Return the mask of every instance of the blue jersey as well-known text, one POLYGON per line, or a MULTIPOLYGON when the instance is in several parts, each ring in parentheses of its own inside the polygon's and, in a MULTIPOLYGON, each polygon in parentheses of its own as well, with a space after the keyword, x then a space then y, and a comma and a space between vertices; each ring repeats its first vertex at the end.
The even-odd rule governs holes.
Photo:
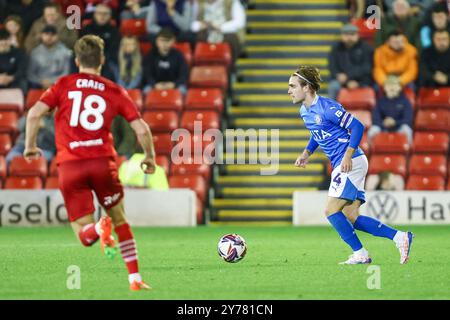
MULTIPOLYGON (((317 95, 315 99, 309 108, 302 105, 300 109, 300 115, 304 122, 306 127, 311 132, 311 138, 314 139, 324 152, 331 162, 333 168, 339 165, 349 145, 350 135, 348 128, 354 117, 343 108, 339 103, 334 100, 317 95)), ((359 146, 352 157, 354 158, 364 154, 359 146)))

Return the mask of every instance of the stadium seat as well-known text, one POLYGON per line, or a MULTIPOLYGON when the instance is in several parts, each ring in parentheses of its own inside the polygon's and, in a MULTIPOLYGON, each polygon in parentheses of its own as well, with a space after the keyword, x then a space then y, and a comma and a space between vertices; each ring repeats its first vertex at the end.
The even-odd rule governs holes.
POLYGON ((370 153, 370 147, 367 135, 367 132, 365 132, 361 140, 360 145, 359 145, 366 155, 369 155, 370 153))
POLYGON ((205 180, 206 181, 210 181, 211 174, 211 170, 209 165, 207 164, 200 164, 188 163, 176 164, 172 163, 170 172, 171 171, 172 175, 184 175, 188 174, 201 175, 205 180))
POLYGON ((374 90, 370 87, 361 87, 363 88, 350 89, 344 88, 340 90, 338 96, 337 100, 344 108, 349 110, 358 109, 363 109, 370 110, 375 107, 376 99, 376 95, 374 90))
POLYGON ((151 50, 152 49, 152 45, 151 42, 145 41, 140 41, 139 46, 140 44, 140 49, 142 56, 144 56, 148 54, 151 50))
POLYGON ((19 114, 23 113, 24 103, 24 97, 23 93, 21 89, 13 88, 15 89, 0 89, 0 111, 13 111, 19 114))
POLYGON ((159 132, 171 133, 174 130, 178 128, 178 116, 177 112, 173 111, 146 111, 143 115, 143 119, 150 127, 152 131, 156 133, 159 132))
POLYGON ((441 131, 445 131, 450 132, 450 110, 439 109, 437 110, 418 110, 415 120, 415 130, 441 131))
POLYGON ((408 179, 406 186, 406 190, 445 190, 445 179, 439 176, 435 176, 411 175, 408 179))
POLYGON ((12 159, 9 165, 9 176, 39 176, 43 178, 47 176, 48 172, 47 165, 47 160, 42 156, 37 159, 33 159, 29 161, 24 158, 24 157, 20 156, 12 159))
POLYGON ((220 124, 219 115, 214 111, 184 111, 181 118, 180 127, 185 128, 191 132, 194 132, 194 128, 195 122, 201 121, 201 125, 202 133, 208 129, 212 128, 216 129, 220 129, 220 124))
POLYGON ((414 90, 409 87, 405 87, 403 90, 403 91, 405 95, 408 99, 410 102, 413 109, 417 108, 416 107, 416 98, 414 90))
POLYGON ((426 175, 439 175, 446 179, 447 173, 447 161, 446 156, 442 155, 427 155, 415 154, 410 158, 409 165, 409 174, 426 175))
POLYGON ((189 69, 192 65, 192 51, 189 42, 176 42, 173 47, 178 50, 182 53, 189 67, 189 69))
POLYGON ((144 19, 125 19, 127 20, 122 20, 120 27, 120 33, 124 36, 133 36, 140 37, 145 35, 146 33, 146 20, 144 19))
POLYGON ((51 161, 49 171, 49 176, 58 176, 58 170, 56 160, 56 158, 55 158, 51 161))
POLYGON ((57 176, 51 176, 47 178, 45 184, 45 189, 59 189, 59 181, 57 176))
POLYGON ((0 133, 6 133, 13 134, 13 135, 17 132, 18 128, 17 129, 18 121, 18 116, 16 112, 12 111, 1 111, 0 114, 0 133))
POLYGON ((40 178, 36 176, 30 177, 19 177, 14 176, 14 177, 7 177, 4 185, 4 189, 42 189, 43 185, 41 178, 40 178))
POLYGON ((5 158, 2 156, 0 156, 0 180, 2 180, 6 177, 7 173, 6 164, 5 158))
POLYGON ((147 94, 145 102, 145 109, 152 110, 158 110, 156 109, 165 110, 169 110, 180 111, 183 107, 183 98, 181 92, 177 89, 171 89, 169 90, 152 90, 147 94))
POLYGON ((228 87, 228 77, 226 69, 224 66, 194 66, 191 71, 189 79, 189 86, 195 88, 218 88, 225 92, 228 87))
POLYGON ((170 188, 187 188, 193 190, 201 201, 205 201, 207 194, 207 185, 204 179, 201 175, 173 175, 169 177, 169 184, 170 188))
POLYGON ((45 89, 29 89, 28 93, 27 94, 25 106, 26 110, 30 109, 39 99, 41 96, 45 91, 45 89))
POLYGON ((198 42, 195 47, 194 60, 194 65, 222 65, 228 68, 231 64, 232 58, 231 54, 231 50, 229 44, 225 42, 220 43, 216 43, 198 42))
POLYGON ((211 139, 205 137, 201 134, 190 134, 188 138, 186 139, 182 136, 176 140, 174 148, 176 148, 175 153, 173 156, 172 161, 177 164, 182 163, 212 163, 207 159, 203 158, 205 152, 205 156, 215 156, 215 148, 214 144, 210 146, 211 142, 211 139), (206 150, 204 149, 209 148, 206 150), (182 159, 179 158, 182 157, 182 159))
POLYGON ((389 155, 371 155, 369 163, 369 174, 377 174, 384 171, 389 171, 393 173, 401 175, 404 177, 406 176, 406 158, 404 155, 394 154, 389 155))
POLYGON ((406 135, 402 133, 390 132, 381 132, 375 136, 372 141, 371 150, 372 154, 393 153, 397 153, 406 154, 409 152, 410 148, 406 135))
POLYGON ((369 27, 367 24, 367 20, 362 18, 358 18, 360 19, 354 19, 350 22, 354 25, 359 29, 359 36, 363 39, 367 41, 372 44, 377 28, 369 27))
POLYGON ((445 87, 441 88, 421 88, 419 91, 417 102, 419 109, 423 109, 432 108, 430 109, 439 108, 449 108, 450 104, 450 87, 445 87))
POLYGON ((168 157, 163 155, 156 155, 155 160, 156 164, 164 169, 165 172, 168 177, 169 174, 170 162, 168 157))
POLYGON ((167 133, 161 133, 159 134, 153 134, 153 140, 156 154, 159 155, 165 155, 169 156, 171 155, 172 147, 173 143, 171 139, 171 134, 167 133))
POLYGON ((142 110, 143 106, 143 100, 142 93, 140 89, 128 89, 127 91, 130 97, 135 103, 139 110, 142 110))
POLYGON ((224 107, 224 98, 221 90, 217 89, 210 89, 192 88, 188 90, 186 97, 185 106, 185 110, 204 109, 211 110, 215 110, 221 113, 224 107))
POLYGON ((413 149, 415 153, 436 153, 447 154, 449 147, 449 136, 447 132, 417 132, 414 134, 413 149))
POLYGON ((0 155, 6 155, 10 150, 12 146, 12 143, 10 135, 6 133, 0 133, 0 155))
POLYGON ((360 121, 361 121, 365 128, 365 130, 368 130, 372 125, 372 115, 370 111, 366 110, 351 110, 351 114, 355 117, 360 121))

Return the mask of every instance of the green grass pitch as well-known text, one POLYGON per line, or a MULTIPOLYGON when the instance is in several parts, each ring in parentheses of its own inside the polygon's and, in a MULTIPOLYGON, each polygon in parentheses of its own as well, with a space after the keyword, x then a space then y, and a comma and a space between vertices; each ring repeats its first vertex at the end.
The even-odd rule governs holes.
POLYGON ((148 292, 129 292, 126 270, 120 256, 111 261, 101 254, 98 244, 90 248, 84 248, 77 241, 69 228, 0 228, 0 299, 241 299, 450 299, 450 228, 446 226, 416 226, 408 228, 416 234, 413 244, 411 259, 407 265, 399 265, 399 254, 393 243, 388 240, 359 233, 361 239, 373 258, 373 265, 379 266, 381 289, 368 289, 367 282, 372 273, 368 273, 367 266, 341 266, 337 264, 351 253, 331 227, 221 227, 213 226, 190 228, 134 228, 138 245, 141 273, 154 289, 148 292), (226 263, 219 258, 216 248, 219 239, 223 234, 237 232, 246 239, 248 246, 247 256, 240 262, 235 264, 226 263), (66 270, 72 265, 79 266, 81 273, 81 290, 68 290, 66 284, 69 275, 66 270))

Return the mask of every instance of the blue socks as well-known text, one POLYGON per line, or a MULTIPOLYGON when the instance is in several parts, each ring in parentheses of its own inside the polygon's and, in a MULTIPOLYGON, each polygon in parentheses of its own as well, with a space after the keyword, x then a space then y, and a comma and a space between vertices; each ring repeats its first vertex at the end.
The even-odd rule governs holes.
POLYGON ((332 225, 336 230, 339 234, 342 239, 351 247, 353 251, 357 251, 363 248, 361 243, 355 232, 354 228, 352 224, 341 211, 340 211, 328 216, 328 219, 332 225))
POLYGON ((359 215, 354 224, 354 228, 358 230, 366 232, 375 236, 388 238, 392 240, 398 231, 390 227, 371 217, 359 215))

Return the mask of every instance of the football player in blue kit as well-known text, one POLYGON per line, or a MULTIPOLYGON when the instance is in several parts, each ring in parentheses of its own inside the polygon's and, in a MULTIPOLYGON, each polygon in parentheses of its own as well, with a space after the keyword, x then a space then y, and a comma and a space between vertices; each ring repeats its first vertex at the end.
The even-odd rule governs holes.
POLYGON ((368 160, 359 145, 364 132, 364 125, 355 117, 334 100, 323 97, 317 94, 321 80, 319 70, 311 66, 300 66, 294 74, 290 77, 288 94, 292 97, 293 104, 301 104, 300 115, 311 134, 309 142, 302 154, 297 158, 295 165, 302 168, 306 167, 309 158, 319 145, 330 161, 333 168, 325 212, 329 221, 341 237, 353 250, 353 254, 341 264, 370 264, 372 260, 368 252, 363 246, 354 229, 369 233, 375 236, 383 237, 393 240, 400 252, 400 264, 408 262, 413 236, 412 232, 403 232, 392 228, 371 217, 360 215, 359 208, 365 201, 365 193, 364 189, 365 179, 368 169, 368 160))

